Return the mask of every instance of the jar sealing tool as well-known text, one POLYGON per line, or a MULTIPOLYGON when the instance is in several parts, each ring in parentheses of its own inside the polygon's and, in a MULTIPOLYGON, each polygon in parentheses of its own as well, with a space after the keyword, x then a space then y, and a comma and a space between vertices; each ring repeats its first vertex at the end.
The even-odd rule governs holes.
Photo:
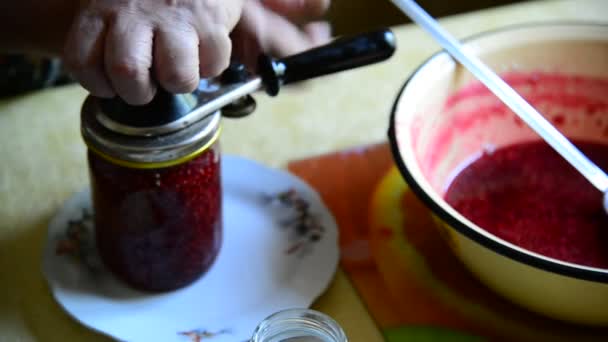
POLYGON ((603 202, 604 210, 608 213, 608 175, 589 159, 531 105, 477 57, 468 51, 413 0, 391 0, 394 4, 416 23, 429 33, 445 50, 491 91, 557 152, 566 160, 595 187, 603 193, 603 202))
POLYGON ((259 90, 264 90, 269 96, 276 96, 282 86, 313 78, 384 61, 392 56, 395 50, 396 38, 388 28, 353 36, 339 38, 327 44, 286 58, 276 59, 266 55, 261 55, 258 60, 257 74, 250 73, 242 64, 234 63, 218 78, 202 80, 197 91, 185 94, 170 94, 161 89, 150 104, 139 106, 130 106, 119 98, 107 99, 100 99, 102 112, 97 118, 103 126, 114 131, 133 136, 150 136, 169 133, 180 130, 201 120, 221 109, 223 117, 237 118, 247 116, 255 110, 256 106, 254 99, 249 95, 259 90))

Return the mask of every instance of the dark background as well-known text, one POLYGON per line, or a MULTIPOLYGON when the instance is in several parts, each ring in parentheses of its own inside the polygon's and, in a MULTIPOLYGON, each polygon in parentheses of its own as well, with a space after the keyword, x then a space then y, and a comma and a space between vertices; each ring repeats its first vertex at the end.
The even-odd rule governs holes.
MULTIPOLYGON (((332 0, 332 4, 330 8, 328 17, 332 24, 334 35, 354 34, 377 28, 394 25, 407 22, 407 18, 388 0, 332 0)), ((523 0, 417 0, 418 4, 435 17, 439 17, 519 2, 523 2, 523 0)))

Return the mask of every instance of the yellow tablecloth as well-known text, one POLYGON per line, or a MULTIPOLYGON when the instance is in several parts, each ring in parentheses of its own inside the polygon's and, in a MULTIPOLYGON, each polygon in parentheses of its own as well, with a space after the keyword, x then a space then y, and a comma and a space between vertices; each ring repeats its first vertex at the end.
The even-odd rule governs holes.
MULTIPOLYGON (((40 258, 48 221, 64 200, 87 184, 87 177, 84 148, 79 135, 79 110, 86 93, 76 85, 46 91, 0 102, 0 341, 107 341, 69 319, 53 301, 40 272, 40 258)), ((438 47, 425 33, 411 25, 394 28, 398 41, 398 52, 389 62, 309 82, 301 86, 283 90, 278 98, 270 98, 258 93, 258 111, 249 118, 226 122, 222 140, 224 152, 243 156, 277 167, 283 166, 290 160, 353 146, 381 141, 385 138, 390 108, 394 98, 407 75, 438 47)), ((608 0, 559 0, 530 2, 447 18, 442 21, 451 32, 460 37, 486 30, 523 22, 554 20, 578 20, 607 21, 608 0)), ((314 307, 329 314, 341 323, 352 341, 374 342, 382 339, 344 274, 339 271, 330 287, 314 307)))

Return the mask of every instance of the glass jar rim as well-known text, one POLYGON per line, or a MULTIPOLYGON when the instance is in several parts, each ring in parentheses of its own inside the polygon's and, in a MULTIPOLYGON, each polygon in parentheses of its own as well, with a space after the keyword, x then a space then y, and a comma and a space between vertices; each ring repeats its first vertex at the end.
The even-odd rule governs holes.
POLYGON ((139 169, 157 169, 169 167, 185 163, 195 158, 203 153, 213 146, 218 141, 223 127, 220 126, 213 137, 202 146, 193 152, 182 157, 166 161, 152 162, 135 162, 118 159, 102 152, 98 150, 85 141, 88 149, 102 158, 113 164, 128 168, 139 169))
POLYGON ((347 338, 343 330, 337 322, 332 318, 325 314, 315 310, 294 308, 280 311, 269 316, 260 323, 255 330, 250 342, 279 342, 291 339, 311 337, 317 339, 321 342, 348 342, 347 338))

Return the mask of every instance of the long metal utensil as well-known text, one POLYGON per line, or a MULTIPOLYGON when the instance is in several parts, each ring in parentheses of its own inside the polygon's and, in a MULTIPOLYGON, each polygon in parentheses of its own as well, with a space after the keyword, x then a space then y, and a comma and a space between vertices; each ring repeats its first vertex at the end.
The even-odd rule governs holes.
POLYGON ((413 0, 390 0, 416 23, 429 33, 445 50, 491 91, 543 139, 576 169, 594 186, 604 194, 603 204, 604 210, 608 213, 608 175, 589 159, 532 106, 476 56, 469 52, 432 17, 413 0))

